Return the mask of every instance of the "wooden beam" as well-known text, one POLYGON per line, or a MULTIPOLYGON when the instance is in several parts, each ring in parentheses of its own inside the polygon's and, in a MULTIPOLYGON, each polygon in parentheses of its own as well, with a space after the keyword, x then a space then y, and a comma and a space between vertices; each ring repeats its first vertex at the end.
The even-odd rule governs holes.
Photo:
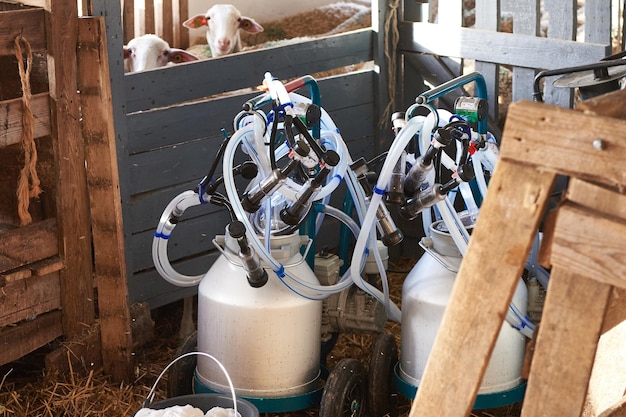
POLYGON ((584 112, 588 114, 605 116, 619 119, 626 120, 626 90, 621 89, 616 91, 598 96, 581 102, 577 104, 576 109, 584 112))
POLYGON ((583 179, 592 180, 615 187, 626 186, 626 171, 623 167, 623 163, 626 159, 626 120, 590 115, 580 112, 546 104, 528 101, 519 101, 511 105, 504 129, 507 133, 507 140, 503 138, 500 155, 500 159, 520 160, 538 167, 583 179))
POLYGON ((177 0, 178 10, 176 25, 177 29, 176 32, 178 37, 177 42, 178 42, 177 47, 184 49, 188 48, 190 44, 189 30, 182 25, 189 17, 189 4, 188 0, 177 0))
MULTIPOLYGON (((23 106, 21 97, 20 98, 0 102, 0 148, 21 142, 22 130, 22 112, 23 106)), ((49 93, 40 93, 32 96, 31 103, 31 107, 34 118, 34 138, 39 138, 45 136, 50 135, 50 118, 49 93)))
POLYGON ((57 255, 59 251, 57 236, 57 226, 56 219, 52 218, 8 231, 4 232, 0 235, 0 274, 2 274, 31 263, 57 255))
POLYGON ((11 55, 15 55, 15 38, 20 35, 29 42, 33 51, 40 51, 46 49, 45 14, 43 9, 37 8, 22 8, 23 6, 16 4, 16 10, 4 11, 0 12, 0 56, 11 55))
POLYGON ((531 166, 500 160, 491 181, 489 191, 483 204, 466 253, 457 276, 453 290, 410 413, 410 417, 434 415, 458 416, 469 415, 510 302, 520 277, 540 220, 544 212, 556 174, 542 172, 531 166), (512 186, 519 183, 520 178, 524 179, 523 186, 512 186), (486 282, 486 277, 494 278, 486 282), (450 375, 454 375, 452 384, 450 375))
POLYGON ((530 35, 515 34, 449 26, 421 22, 415 23, 401 22, 399 26, 400 35, 399 50, 410 52, 425 53, 444 56, 475 60, 526 68, 534 68, 553 69, 562 68, 564 62, 571 66, 587 64, 598 61, 606 56, 611 45, 588 43, 581 43, 574 41, 542 38, 530 35), (543 51, 540 54, 533 51, 543 51))
POLYGON ((95 271, 99 300, 102 340, 102 355, 106 372, 119 380, 131 378, 133 369, 132 355, 131 319, 129 307, 122 209, 119 191, 119 176, 117 166, 115 135, 113 124, 111 92, 110 88, 106 38, 103 18, 85 18, 80 20, 79 29, 79 87, 81 94, 83 125, 83 135, 86 145, 87 172, 93 229, 93 237, 95 256, 95 271))
POLYGON ((59 232, 60 255, 66 266, 61 272, 61 290, 64 334, 70 338, 83 331, 85 325, 92 325, 95 319, 92 260, 91 230, 83 144, 79 125, 81 118, 77 88, 76 54, 78 29, 77 2, 63 0, 50 0, 49 4, 48 58, 52 120, 52 133, 55 140, 55 156, 58 163, 57 206, 57 216, 59 232))
POLYGON ((167 41, 170 45, 178 47, 178 46, 174 44, 173 16, 173 0, 163 0, 161 5, 162 23, 163 24, 162 31, 162 38, 167 41))
POLYGON ((566 199, 571 202, 601 212, 605 215, 614 217, 620 219, 626 219, 626 195, 605 187, 575 178, 571 178, 568 184, 568 188, 566 194, 566 199))
POLYGON ((154 0, 145 0, 144 23, 144 29, 143 34, 154 34, 156 29, 155 17, 155 13, 154 0))
MULTIPOLYGON (((601 213, 569 204, 567 204, 559 209, 551 254, 551 264, 577 271, 577 273, 598 281, 626 289, 626 248, 624 244, 624 236, 626 236, 626 221, 620 222, 601 213)), ((591 299, 594 304, 599 301, 591 299)))
POLYGON ((123 43, 126 44, 135 37, 135 26, 134 22, 135 18, 135 5, 134 0, 122 0, 123 8, 123 43))
POLYGON ((582 411, 606 308, 611 292, 611 286, 594 280, 583 271, 579 271, 575 268, 556 266, 552 270, 540 328, 538 334, 522 412, 522 417, 559 416, 580 416, 582 411))
POLYGON ((23 322, 16 326, 0 328, 0 366, 18 359, 63 335, 62 326, 62 313, 59 311, 54 311, 37 317, 33 320, 23 322))
POLYGON ((622 288, 614 288, 611 297, 609 307, 605 315, 603 326, 602 333, 606 333, 614 327, 626 320, 626 290, 622 288))
POLYGON ((35 317, 53 310, 61 309, 60 294, 59 272, 55 272, 41 277, 35 276, 9 283, 3 287, 0 293, 0 327, 2 327, 35 317))

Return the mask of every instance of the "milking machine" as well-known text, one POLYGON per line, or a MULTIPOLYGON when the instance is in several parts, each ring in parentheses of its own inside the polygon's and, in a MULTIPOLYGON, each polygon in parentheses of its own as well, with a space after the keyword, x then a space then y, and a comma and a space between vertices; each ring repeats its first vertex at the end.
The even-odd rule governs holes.
MULTIPOLYGON (((395 136, 378 174, 373 172, 373 162, 361 158, 353 160, 334 122, 320 104, 317 82, 308 76, 284 84, 266 73, 264 80, 265 92, 245 102, 233 121, 234 134, 226 136, 209 171, 196 188, 176 196, 165 209, 154 234, 153 257, 156 269, 168 281, 179 286, 198 286, 198 330, 177 351, 179 357, 195 350, 215 356, 229 371, 238 396, 250 401, 262 412, 294 411, 320 404, 320 416, 364 415, 366 400, 372 417, 391 413, 391 399, 397 392, 412 399, 417 389, 482 201, 487 192, 488 177, 497 164, 498 145, 487 129, 486 83, 479 73, 465 75, 419 95, 414 105, 392 117, 395 136), (212 240, 220 255, 207 273, 191 277, 177 272, 167 258, 167 241, 188 207, 210 203, 225 207, 232 217, 223 234, 212 240), (425 252, 403 283, 402 312, 390 299, 384 258, 385 247, 402 242, 403 236, 389 212, 393 205, 402 216, 410 220, 421 217, 425 235, 419 244, 425 252), (357 359, 346 358, 326 370, 325 358, 337 332, 380 332, 372 350, 368 371, 357 359), (335 217, 357 238, 350 256, 339 257, 323 250, 313 256, 316 238, 325 217, 335 217), (477 97, 459 97, 452 112, 433 107, 435 99, 470 82, 476 82, 477 97), (342 182, 352 204, 345 212, 327 204, 342 182), (381 332, 387 319, 402 323, 400 356, 393 336, 381 332), (309 86, 309 98, 295 92, 309 86), (221 161, 221 175, 216 174, 221 161)), ((534 327, 527 315, 527 288, 521 277, 479 391, 475 408, 490 408, 521 401, 526 386, 520 376, 526 338, 533 335, 534 327)), ((193 360, 181 360, 169 370, 169 396, 197 392, 226 392, 227 384, 213 362, 190 355, 193 360)), ((530 271, 547 282, 547 275, 532 259, 530 271)), ((497 277, 485 277, 486 286, 497 277)))
MULTIPOLYGON (((198 330, 180 346, 177 357, 196 350, 216 357, 229 372, 238 396, 251 402, 262 412, 294 411, 320 404, 320 415, 334 416, 347 410, 356 415, 363 415, 366 394, 366 370, 358 361, 345 360, 330 370, 325 368, 322 344, 338 331, 381 332, 387 319, 401 321, 401 311, 390 299, 383 260, 378 249, 381 241, 388 245, 399 243, 402 238, 376 188, 372 189, 360 176, 366 170, 365 161, 353 161, 335 123, 321 105, 317 82, 308 76, 284 84, 266 73, 264 80, 265 92, 245 102, 242 111, 234 117, 234 134, 225 138, 207 175, 196 188, 176 196, 165 209, 155 232, 153 254, 155 267, 164 279, 177 286, 198 286, 198 330), (178 273, 167 258, 167 241, 189 207, 208 203, 226 207, 232 220, 213 242, 220 255, 206 274, 191 276, 178 273), (315 257, 315 265, 309 262, 315 236, 325 216, 334 217, 347 226, 358 239, 350 269, 341 275, 338 270, 343 261, 324 251, 315 257), (341 182, 346 184, 357 214, 357 219, 327 204, 341 182), (381 277, 382 289, 362 277, 367 258, 381 277), (294 92, 308 86, 310 98, 294 92), (309 235, 298 232, 304 225, 309 225, 309 235), (221 159, 221 176, 217 172, 221 159)), ((182 360, 170 369, 168 395, 179 395, 191 392, 227 392, 228 384, 214 362, 190 354, 188 361, 182 360)))
MULTIPOLYGON (((392 117, 393 129, 396 134, 376 184, 377 195, 398 206, 400 215, 410 220, 421 216, 425 233, 419 244, 425 252, 404 280, 402 291, 401 347, 400 359, 394 336, 382 333, 373 345, 369 364, 369 410, 372 417, 393 414, 393 399, 396 392, 411 399, 415 396, 429 356, 463 256, 466 251, 472 229, 479 212, 479 204, 487 193, 488 177, 495 167, 499 150, 496 141, 487 128, 486 84, 479 73, 472 73, 453 80, 418 96, 414 105, 392 117), (454 112, 435 108, 432 101, 470 82, 475 82, 478 97, 459 97, 454 104, 454 112), (426 109, 427 115, 413 115, 421 108, 426 109)), ((475 409, 493 408, 521 401, 526 387, 521 374, 526 338, 532 337, 534 326, 527 317, 527 288, 521 277, 477 396, 475 409)), ((488 288, 490 280, 498 277, 485 277, 484 284, 488 288)))

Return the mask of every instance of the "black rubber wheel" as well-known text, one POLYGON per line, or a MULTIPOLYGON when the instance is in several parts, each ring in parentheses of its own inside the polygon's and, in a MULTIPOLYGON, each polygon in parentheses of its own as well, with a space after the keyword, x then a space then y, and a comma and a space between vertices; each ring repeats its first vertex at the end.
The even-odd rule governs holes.
MULTIPOLYGON (((186 395, 193 394, 193 377, 197 362, 197 355, 191 355, 177 361, 169 368, 168 373, 167 394, 168 398, 186 395)), ((178 348, 175 353, 175 359, 187 353, 197 351, 197 332, 195 331, 187 337, 178 348)))
POLYGON ((394 368, 398 360, 398 349, 393 334, 382 333, 376 340, 372 348, 369 361, 368 390, 368 413, 370 417, 397 416, 397 411, 396 404, 397 394, 394 388, 394 368))
POLYGON ((324 387, 320 407, 320 417, 340 417, 345 416, 358 417, 362 417, 366 415, 365 404, 366 406, 367 384, 367 374, 365 368, 358 360, 349 358, 347 359, 342 359, 331 371, 324 387))

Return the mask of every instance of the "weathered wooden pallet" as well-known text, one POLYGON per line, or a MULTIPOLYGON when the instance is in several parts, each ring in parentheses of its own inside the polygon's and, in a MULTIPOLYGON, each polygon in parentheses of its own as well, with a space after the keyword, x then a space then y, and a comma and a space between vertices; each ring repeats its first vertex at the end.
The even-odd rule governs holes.
POLYGON ((522 101, 511 106, 502 141, 501 159, 496 169, 454 287, 453 293, 411 411, 411 416, 438 414, 449 416, 469 415, 498 332, 528 255, 532 241, 544 212, 556 174, 570 175, 571 179, 565 201, 559 209, 551 241, 551 277, 544 311, 536 342, 522 416, 579 416, 582 412, 600 334, 626 317, 624 302, 614 302, 615 289, 622 291, 626 286, 624 236, 626 232, 626 216, 616 203, 623 200, 626 175, 622 165, 626 154, 625 120, 600 116, 602 109, 598 107, 590 114, 537 103, 522 101), (483 277, 498 277, 487 283, 483 277), (455 375, 455 383, 450 385, 450 375, 455 375), (606 326, 604 317, 612 317, 606 326))

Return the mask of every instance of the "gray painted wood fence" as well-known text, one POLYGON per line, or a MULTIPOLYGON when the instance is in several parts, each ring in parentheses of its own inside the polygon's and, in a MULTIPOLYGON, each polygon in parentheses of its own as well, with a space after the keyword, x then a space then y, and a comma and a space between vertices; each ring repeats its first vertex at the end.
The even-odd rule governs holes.
MULTIPOLYGON (((151 254, 152 237, 162 211, 168 202, 181 191, 192 189, 205 174, 221 139, 220 128, 232 133, 232 120, 251 93, 221 94, 259 85, 266 70, 281 80, 373 60, 378 67, 319 80, 323 106, 333 117, 354 157, 370 157, 385 149, 391 138, 389 132, 379 130, 378 122, 387 102, 387 66, 383 57, 385 20, 388 12, 387 2, 373 0, 373 24, 371 28, 302 43, 243 53, 135 74, 123 75, 121 8, 119 3, 103 0, 93 0, 93 14, 106 16, 114 111, 130 298, 131 302, 146 301, 154 308, 194 293, 197 289, 174 287, 162 279, 153 268, 151 254)), ((515 15, 515 34, 496 32, 501 2, 494 0, 477 0, 476 29, 461 28, 459 22, 460 0, 445 1, 455 12, 442 14, 439 24, 423 23, 415 1, 405 0, 400 7, 398 56, 400 61, 398 83, 401 89, 412 79, 418 82, 410 87, 418 93, 423 89, 422 77, 435 85, 457 76, 459 70, 448 57, 474 59, 488 81, 492 115, 497 117, 497 93, 498 65, 505 65, 513 70, 513 99, 531 98, 532 80, 537 70, 596 62, 610 52, 610 35, 604 25, 609 7, 589 7, 586 23, 586 43, 572 41, 568 24, 575 16, 575 1, 550 0, 563 19, 551 19, 548 39, 537 37, 538 2, 505 2, 515 15), (417 66, 407 65, 413 61, 420 62, 417 66)), ((169 244, 170 258, 182 273, 195 274, 207 271, 216 255, 210 240, 222 233, 228 217, 223 211, 202 206, 186 213, 184 222, 178 226, 169 244)), ((547 88, 545 101, 568 105, 571 101, 571 92, 557 92, 547 88)), ((396 109, 401 110, 410 103, 399 103, 396 109)), ((608 6, 609 0, 596 1, 608 6)), ((414 99, 412 90, 407 100, 414 99)))

